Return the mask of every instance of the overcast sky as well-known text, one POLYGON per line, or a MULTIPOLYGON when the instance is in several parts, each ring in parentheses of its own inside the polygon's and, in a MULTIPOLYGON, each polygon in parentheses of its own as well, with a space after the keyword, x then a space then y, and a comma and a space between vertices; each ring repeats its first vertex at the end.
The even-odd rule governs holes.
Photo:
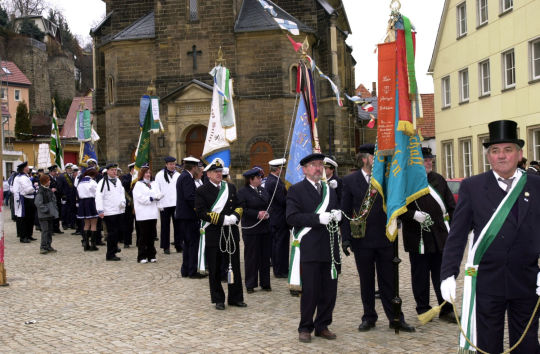
MULTIPOLYGON (((371 82, 377 81, 377 56, 374 52, 376 45, 384 39, 390 12, 389 5, 391 0, 343 0, 352 32, 347 41, 353 48, 353 56, 357 62, 355 70, 356 76, 356 85, 362 83, 371 90, 371 82)), ((438 28, 444 0, 401 0, 401 13, 409 18, 417 30, 416 70, 419 89, 421 93, 433 93, 433 85, 431 76, 426 75, 429 65, 438 28)), ((101 0, 50 0, 51 5, 62 11, 72 31, 86 44, 90 40, 89 31, 94 26, 105 16, 105 3, 101 0)))

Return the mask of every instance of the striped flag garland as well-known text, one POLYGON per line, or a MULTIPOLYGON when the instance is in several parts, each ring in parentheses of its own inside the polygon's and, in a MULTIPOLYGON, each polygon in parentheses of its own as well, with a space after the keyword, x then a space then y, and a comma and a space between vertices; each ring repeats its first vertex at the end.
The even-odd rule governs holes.
POLYGON ((287 30, 289 32, 294 35, 299 35, 300 33, 299 32, 298 25, 294 22, 287 20, 279 18, 274 18, 274 19, 281 29, 287 30))

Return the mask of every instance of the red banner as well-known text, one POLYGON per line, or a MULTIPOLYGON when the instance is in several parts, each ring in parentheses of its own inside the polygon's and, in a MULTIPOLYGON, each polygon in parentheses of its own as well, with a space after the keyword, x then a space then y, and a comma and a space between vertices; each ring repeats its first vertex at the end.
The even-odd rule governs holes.
POLYGON ((378 102, 377 149, 379 154, 384 155, 392 155, 395 147, 395 108, 396 104, 395 100, 396 78, 396 42, 383 43, 378 45, 378 81, 379 85, 378 102))
MULTIPOLYGON (((411 111, 411 102, 409 94, 409 85, 407 63, 407 51, 405 39, 405 35, 403 30, 397 30, 397 61, 399 104, 399 121, 397 130, 402 131, 406 134, 411 136, 415 134, 413 126, 413 121, 411 111)), ((412 33, 413 44, 415 39, 415 34, 412 33)))

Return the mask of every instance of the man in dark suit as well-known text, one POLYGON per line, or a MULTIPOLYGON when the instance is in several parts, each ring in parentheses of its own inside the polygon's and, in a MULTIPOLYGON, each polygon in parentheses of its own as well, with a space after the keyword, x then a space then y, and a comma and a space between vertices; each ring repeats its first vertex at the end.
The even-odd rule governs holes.
POLYGON ((179 231, 184 237, 184 241, 183 260, 181 268, 181 273, 182 277, 197 278, 203 278, 204 275, 197 273, 197 267, 199 236, 199 220, 195 212, 195 200, 196 190, 195 179, 199 178, 199 170, 198 166, 199 160, 193 157, 187 157, 183 159, 183 170, 176 182, 176 204, 175 217, 178 221, 179 231))
POLYGON ((302 290, 301 303, 301 317, 298 330, 300 342, 311 342, 311 332, 315 329, 315 335, 330 340, 335 339, 336 335, 327 328, 332 323, 332 313, 335 305, 337 288, 337 279, 331 278, 332 261, 339 263, 338 237, 334 237, 334 243, 331 248, 331 236, 326 226, 334 219, 338 221, 342 214, 338 209, 337 196, 334 190, 321 182, 324 165, 323 161, 325 156, 321 154, 310 154, 300 161, 303 172, 306 178, 289 189, 287 196, 286 216, 288 224, 294 227, 294 233, 310 230, 302 238, 300 244, 300 263, 302 290), (324 206, 326 197, 329 197, 326 208, 317 211, 318 208, 324 206), (312 320, 316 309, 317 311, 316 319, 312 320), (325 189, 329 195, 324 194, 325 189))
POLYGON ((195 209, 197 216, 208 224, 205 230, 205 256, 208 267, 211 299, 217 310, 224 310, 225 295, 221 283, 220 269, 223 262, 227 262, 231 267, 235 278, 230 280, 228 286, 228 305, 239 307, 246 307, 243 297, 243 289, 240 268, 240 261, 239 232, 237 224, 241 218, 242 210, 237 199, 235 186, 222 181, 223 160, 216 158, 205 168, 209 180, 196 190, 195 209), (220 251, 225 248, 225 252, 220 251))
MULTIPOLYGON (((364 312, 361 323, 358 328, 359 331, 367 331, 374 327, 378 317, 375 308, 375 269, 377 273, 378 286, 384 311, 390 323, 390 328, 395 328, 392 322, 393 315, 392 302, 395 288, 394 281, 394 273, 392 261, 394 256, 392 245, 386 236, 386 228, 387 216, 383 209, 382 197, 377 192, 374 197, 370 211, 363 225, 354 224, 352 229, 348 219, 344 218, 341 225, 343 252, 348 256, 350 247, 354 253, 357 269, 360 279, 361 295, 364 312)), ((357 157, 358 170, 344 177, 341 209, 349 218, 357 218, 368 189, 372 168, 375 148, 373 144, 365 144, 359 147, 359 153, 357 157)), ((408 332, 414 332, 415 328, 407 324, 401 314, 399 329, 408 332)))
MULTIPOLYGON (((455 201, 444 177, 432 170, 434 156, 429 147, 423 147, 422 152, 428 181, 431 193, 418 198, 415 202, 408 205, 405 213, 400 216, 402 223, 404 250, 409 253, 411 272, 412 289, 416 303, 416 310, 419 315, 430 310, 430 276, 439 305, 444 302, 440 292, 440 269, 442 258, 442 253, 448 234, 449 226, 455 207, 455 201)), ((440 311, 439 318, 449 322, 456 322, 451 303, 446 303, 440 311)))
MULTIPOLYGON (((441 292, 444 299, 450 302, 455 301, 456 278, 458 274, 470 230, 474 232, 475 249, 469 250, 465 274, 476 287, 469 291, 471 295, 475 294, 477 347, 491 353, 503 352, 504 320, 507 311, 510 347, 517 342, 532 314, 540 293, 540 277, 538 263, 540 251, 540 177, 525 174, 516 167, 522 156, 523 140, 517 138, 517 123, 507 120, 489 122, 489 140, 483 144, 487 149, 486 155, 492 170, 464 180, 460 186, 458 203, 444 250, 441 271, 441 292)), ((514 353, 539 353, 538 330, 538 312, 521 344, 515 349, 514 353)), ((466 315, 462 315, 462 325, 469 323, 466 315)), ((464 295, 464 305, 468 298, 464 295)), ((466 349, 467 344, 461 346, 466 349)))
MULTIPOLYGON (((55 195, 57 202, 57 206, 59 212, 61 209, 61 193, 58 187, 58 180, 57 182, 58 174, 58 165, 53 165, 48 167, 50 179, 50 185, 49 187, 55 195)), ((53 232, 57 234, 61 234, 65 233, 60 230, 60 217, 53 220, 53 232)))
POLYGON ((285 215, 286 205, 286 199, 287 191, 283 182, 279 177, 282 172, 282 167, 286 163, 286 159, 282 158, 269 161, 270 169, 270 173, 266 181, 265 188, 271 199, 273 195, 272 202, 269 209, 270 219, 269 219, 272 239, 272 261, 274 276, 277 278, 287 278, 288 274, 289 248, 289 241, 290 237, 289 228, 287 224, 285 215))

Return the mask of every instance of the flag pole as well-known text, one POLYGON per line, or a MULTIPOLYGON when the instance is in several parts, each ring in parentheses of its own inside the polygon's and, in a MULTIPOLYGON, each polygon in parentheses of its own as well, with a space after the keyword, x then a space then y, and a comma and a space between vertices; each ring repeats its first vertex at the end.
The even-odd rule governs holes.
MULTIPOLYGON (((4 265, 4 249, 5 251, 4 244, 5 240, 4 229, 4 217, 0 217, 0 286, 8 286, 6 275, 6 271, 4 265)), ((3 147, 3 141, 0 145, 0 166, 2 165, 3 147)), ((1 195, 3 201, 3 185, 2 187, 2 191, 1 195)), ((0 214, 1 216, 2 207, 0 203, 0 214)))

